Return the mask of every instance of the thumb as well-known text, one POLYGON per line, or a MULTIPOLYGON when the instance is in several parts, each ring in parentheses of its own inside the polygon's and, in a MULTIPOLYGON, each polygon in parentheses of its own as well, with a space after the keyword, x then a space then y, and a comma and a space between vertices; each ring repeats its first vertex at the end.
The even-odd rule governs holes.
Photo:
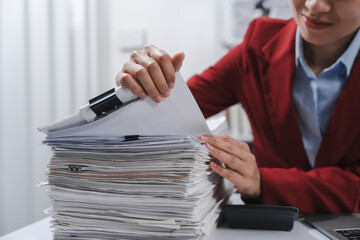
POLYGON ((183 61, 185 57, 185 54, 182 52, 176 54, 171 58, 172 60, 172 62, 174 66, 174 68, 176 72, 179 71, 182 65, 183 61))

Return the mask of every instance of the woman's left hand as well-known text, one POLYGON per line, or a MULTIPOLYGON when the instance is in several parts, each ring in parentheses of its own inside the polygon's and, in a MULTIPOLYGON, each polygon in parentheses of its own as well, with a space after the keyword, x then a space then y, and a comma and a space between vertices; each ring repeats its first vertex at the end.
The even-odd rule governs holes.
POLYGON ((210 162, 210 166, 213 171, 227 179, 233 183, 244 198, 256 198, 261 196, 261 187, 260 174, 256 162, 255 156, 250 151, 249 146, 245 143, 236 140, 226 135, 205 135, 200 137, 200 138, 205 144, 211 155, 218 160, 228 166, 225 168, 213 162, 210 162))

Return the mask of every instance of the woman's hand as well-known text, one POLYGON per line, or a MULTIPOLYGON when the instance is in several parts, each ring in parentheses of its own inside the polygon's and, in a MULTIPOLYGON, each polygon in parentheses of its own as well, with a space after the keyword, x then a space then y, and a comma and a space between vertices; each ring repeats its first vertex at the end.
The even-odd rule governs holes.
POLYGON ((222 163, 226 164, 227 168, 225 168, 213 162, 210 162, 210 166, 212 170, 232 182, 236 187, 242 196, 246 198, 255 198, 260 197, 261 193, 260 173, 257 166, 255 157, 251 153, 247 144, 236 140, 226 135, 206 135, 199 137, 205 144, 211 155, 222 163))
POLYGON ((170 97, 170 90, 174 88, 175 80, 175 72, 180 70, 184 57, 184 53, 178 53, 171 57, 163 50, 153 45, 150 44, 145 46, 143 50, 139 51, 134 51, 131 55, 129 61, 124 64, 122 70, 116 76, 116 82, 117 86, 124 85, 136 95, 142 98, 149 96, 157 103, 161 102, 163 97, 170 97))

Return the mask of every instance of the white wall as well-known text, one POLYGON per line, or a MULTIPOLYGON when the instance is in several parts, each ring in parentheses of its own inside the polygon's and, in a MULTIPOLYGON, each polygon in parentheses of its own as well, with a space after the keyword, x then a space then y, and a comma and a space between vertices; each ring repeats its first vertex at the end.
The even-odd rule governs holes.
POLYGON ((217 12, 218 0, 152 0, 110 0, 110 13, 112 21, 110 25, 110 46, 112 54, 111 59, 111 72, 114 77, 120 71, 123 64, 128 60, 133 48, 142 48, 145 44, 150 43, 154 44, 171 54, 183 51, 186 57, 181 72, 186 80, 195 73, 199 73, 213 63, 219 58, 219 40, 220 36, 217 33, 217 25, 218 16, 217 12), (132 49, 130 42, 135 42, 132 49), (140 37, 142 33, 144 37, 140 37))
POLYGON ((42 181, 46 180, 45 170, 51 155, 49 148, 41 146, 41 142, 44 136, 36 131, 37 127, 48 122, 64 117, 74 111, 78 107, 86 103, 89 97, 100 93, 103 89, 104 74, 109 72, 107 66, 100 67, 99 60, 105 51, 99 46, 99 42, 103 41, 97 27, 102 21, 100 16, 107 16, 107 5, 96 0, 63 0, 59 1, 51 0, 0 0, 0 176, 0 236, 32 222, 45 216, 43 212, 50 205, 46 192, 46 187, 35 187, 42 181), (105 12, 98 9, 105 9, 105 12))

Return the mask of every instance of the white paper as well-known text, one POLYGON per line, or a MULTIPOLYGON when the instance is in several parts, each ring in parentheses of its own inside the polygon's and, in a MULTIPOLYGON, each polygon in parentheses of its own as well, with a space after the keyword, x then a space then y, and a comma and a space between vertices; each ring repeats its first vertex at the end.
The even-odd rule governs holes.
POLYGON ((210 133, 209 129, 201 112, 191 93, 179 72, 176 73, 175 87, 171 92, 171 97, 163 99, 162 103, 155 103, 150 97, 137 101, 131 103, 115 111, 104 117, 89 123, 85 121, 77 114, 58 122, 38 128, 41 132, 47 133, 49 137, 93 136, 100 136, 104 137, 109 136, 140 135, 189 135, 198 136, 210 133), (80 122, 75 124, 76 120, 80 122))
MULTIPOLYGON (((44 142, 53 149, 53 156, 49 162, 47 172, 49 189, 48 194, 53 206, 48 212, 53 216, 54 240, 75 239, 79 240, 136 239, 156 239, 160 240, 171 239, 205 239, 211 234, 219 214, 219 204, 233 192, 233 186, 226 188, 223 179, 209 169, 209 163, 212 158, 204 144, 194 136, 210 133, 205 121, 187 86, 177 72, 176 77, 176 86, 170 97, 160 104, 154 103, 150 98, 131 103, 101 119, 88 123, 78 114, 40 129, 48 134, 44 142), (127 141, 126 135, 138 135, 135 140, 127 141)), ((214 130, 227 129, 223 119, 214 121, 214 130)))

